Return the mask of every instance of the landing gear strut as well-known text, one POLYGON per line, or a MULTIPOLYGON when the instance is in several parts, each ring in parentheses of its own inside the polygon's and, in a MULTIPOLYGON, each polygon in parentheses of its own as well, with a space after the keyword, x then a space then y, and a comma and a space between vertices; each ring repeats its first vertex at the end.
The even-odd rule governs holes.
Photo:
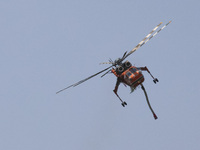
POLYGON ((156 78, 154 78, 154 77, 150 72, 146 66, 145 67, 141 67, 138 69, 141 69, 143 71, 147 71, 153 79, 153 81, 155 84, 160 81, 156 78))
POLYGON ((120 104, 124 107, 128 104, 126 102, 121 99, 115 90, 113 90, 113 91, 122 103, 120 104))
POLYGON ((141 87, 144 92, 146 99, 148 105, 153 115, 155 120, 158 118, 154 112, 150 104, 146 91, 142 83, 141 86, 141 87))
POLYGON ((122 103, 120 104, 124 107, 128 104, 126 102, 121 99, 117 93, 119 85, 121 82, 120 78, 117 78, 117 80, 115 88, 113 91, 122 103))

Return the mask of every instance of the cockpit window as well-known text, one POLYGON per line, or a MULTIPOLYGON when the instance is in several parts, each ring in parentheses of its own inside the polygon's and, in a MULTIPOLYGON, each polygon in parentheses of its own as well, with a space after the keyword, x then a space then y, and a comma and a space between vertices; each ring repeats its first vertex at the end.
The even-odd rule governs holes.
POLYGON ((132 75, 130 74, 132 73, 128 72, 126 73, 127 77, 130 77, 132 75))
POLYGON ((133 74, 134 73, 137 71, 135 68, 131 68, 130 70, 133 74))

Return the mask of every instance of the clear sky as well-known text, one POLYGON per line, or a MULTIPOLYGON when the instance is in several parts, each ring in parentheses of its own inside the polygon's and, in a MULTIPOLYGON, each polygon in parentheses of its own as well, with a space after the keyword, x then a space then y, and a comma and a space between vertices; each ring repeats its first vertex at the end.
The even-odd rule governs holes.
POLYGON ((105 0, 99 1, 88 0, 0 0, 0 66, 1 70, 0 81, 0 150, 7 150, 134 150, 174 150, 200 150, 200 145, 200 98, 200 83, 199 79, 200 73, 200 35, 199 0, 167 0, 163 1, 157 0, 105 0), (120 85, 118 94, 129 104, 124 109, 113 91, 117 78, 111 73, 103 78, 98 76, 76 87, 58 94, 55 92, 108 67, 108 65, 99 65, 100 62, 106 62, 109 58, 114 59, 122 56, 125 51, 129 51, 133 48, 161 21, 165 24, 171 19, 172 23, 155 37, 127 59, 137 66, 147 66, 154 76, 158 78, 160 82, 155 85, 148 73, 144 72, 145 80, 144 84, 153 108, 158 116, 158 121, 154 119, 147 105, 143 91, 138 89, 130 95, 130 89, 120 85))

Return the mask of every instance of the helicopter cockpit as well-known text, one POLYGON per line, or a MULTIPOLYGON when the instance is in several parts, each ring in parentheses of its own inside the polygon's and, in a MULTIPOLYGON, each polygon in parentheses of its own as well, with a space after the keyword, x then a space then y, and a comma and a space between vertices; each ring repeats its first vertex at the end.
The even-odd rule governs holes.
POLYGON ((131 68, 125 71, 124 78, 125 82, 129 85, 132 85, 138 82, 139 80, 139 82, 143 82, 142 79, 143 81, 143 76, 140 70, 137 68, 133 66, 131 68))

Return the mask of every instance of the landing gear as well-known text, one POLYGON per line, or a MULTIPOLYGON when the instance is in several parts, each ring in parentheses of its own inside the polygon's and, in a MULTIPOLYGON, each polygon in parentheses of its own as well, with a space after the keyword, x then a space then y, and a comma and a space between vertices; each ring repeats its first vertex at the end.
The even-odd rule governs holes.
POLYGON ((121 103, 121 104, 124 108, 126 104, 127 106, 127 103, 125 101, 121 103))
POLYGON ((153 82, 156 84, 156 83, 160 81, 156 78, 154 78, 153 82))
POLYGON ((154 112, 152 108, 148 99, 148 97, 145 89, 142 83, 141 86, 141 87, 144 92, 146 99, 148 105, 153 115, 155 120, 158 118, 154 112))
POLYGON ((143 71, 147 71, 153 79, 153 81, 155 84, 160 81, 158 79, 153 77, 153 76, 150 72, 146 66, 145 67, 141 67, 138 69, 141 69, 143 71))
POLYGON ((120 82, 121 84, 120 78, 117 78, 117 80, 115 88, 113 91, 122 103, 120 104, 124 107, 128 104, 126 102, 121 99, 117 93, 120 82))

